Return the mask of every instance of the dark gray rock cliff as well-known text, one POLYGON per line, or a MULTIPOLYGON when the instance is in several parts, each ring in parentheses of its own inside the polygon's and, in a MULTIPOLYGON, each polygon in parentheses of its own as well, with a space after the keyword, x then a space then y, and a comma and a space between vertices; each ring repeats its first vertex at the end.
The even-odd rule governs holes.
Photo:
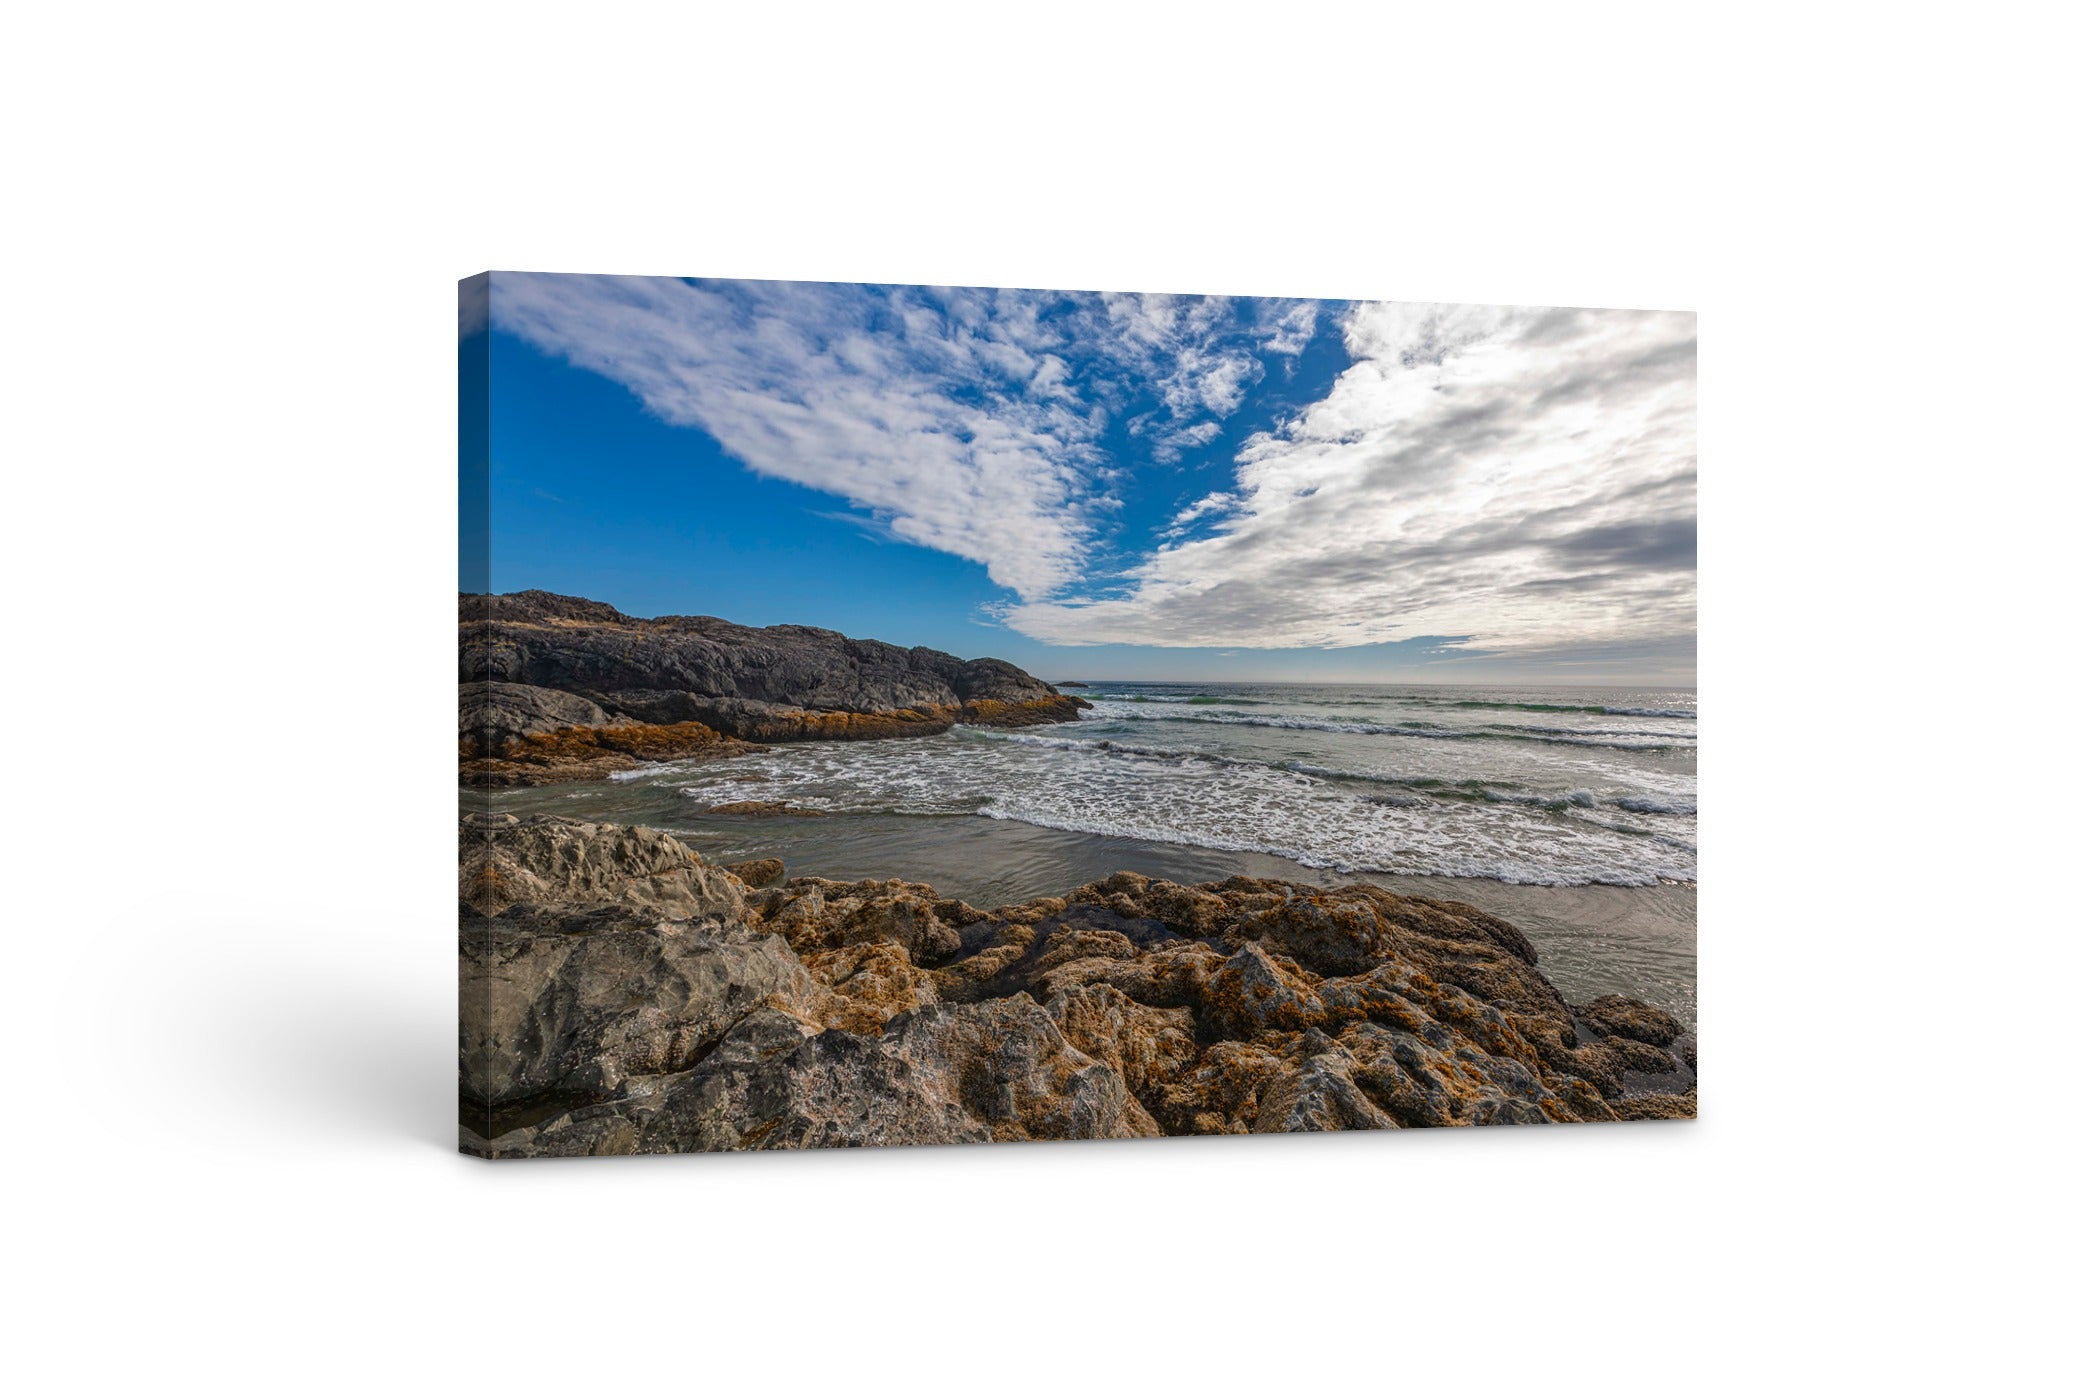
POLYGON ((493 758, 504 743, 566 725, 637 726, 702 725, 723 736, 749 741, 893 737, 936 732, 958 722, 1010 726, 1074 719, 1086 705, 1010 664, 993 658, 966 660, 924 647, 906 648, 805 626, 748 627, 706 616, 631 618, 605 604, 538 591, 502 595, 461 594, 459 668, 463 704, 462 735, 482 734, 493 758), (579 699, 598 713, 576 709, 579 699))

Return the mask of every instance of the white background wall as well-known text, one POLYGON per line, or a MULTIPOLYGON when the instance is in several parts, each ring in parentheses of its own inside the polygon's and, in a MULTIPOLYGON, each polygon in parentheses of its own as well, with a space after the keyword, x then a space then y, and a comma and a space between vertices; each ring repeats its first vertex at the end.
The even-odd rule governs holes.
POLYGON ((2066 10, 1794 6, 1090 6, 737 10, 681 6, 43 7, 14 14, 0 56, 6 127, 6 767, 9 1350, 26 1393, 834 1392, 1711 1393, 2069 1389, 2069 1329, 2091 1323, 2089 1163, 2072 1141, 2090 1114, 2088 689, 2091 335, 2090 97, 2066 10), (1683 307, 1702 313, 1702 1110, 1696 1125, 485 1166, 452 1153, 453 280, 484 267, 1683 307))

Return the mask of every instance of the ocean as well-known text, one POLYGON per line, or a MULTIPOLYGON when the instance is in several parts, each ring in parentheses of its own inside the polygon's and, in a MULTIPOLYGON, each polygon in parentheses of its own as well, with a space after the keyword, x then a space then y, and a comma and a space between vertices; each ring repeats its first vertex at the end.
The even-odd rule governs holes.
POLYGON ((1697 701, 1693 690, 1334 685, 1102 683, 1065 689, 1094 705, 1078 722, 1015 731, 961 727, 927 738, 775 746, 760 755, 641 767, 607 781, 500 794, 496 808, 651 824, 724 862, 778 855, 794 875, 921 880, 982 907, 1063 891, 1123 868, 1190 882, 1244 873, 1331 886, 1366 879, 1407 892, 1465 900, 1518 923, 1540 948, 1543 968, 1574 999, 1614 990, 1656 1003, 1695 1023, 1697 701), (747 816, 710 811, 732 803, 782 803, 788 814, 747 816))

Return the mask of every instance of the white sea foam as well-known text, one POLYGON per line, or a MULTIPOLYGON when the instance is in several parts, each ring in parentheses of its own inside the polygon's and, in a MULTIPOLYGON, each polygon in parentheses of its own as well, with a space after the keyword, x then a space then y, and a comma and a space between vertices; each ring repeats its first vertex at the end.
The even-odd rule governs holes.
POLYGON ((1396 724, 1332 719, 1300 714, 1260 714, 1227 709, 1150 709, 1138 704, 1117 705, 1099 704, 1087 720, 1109 720, 1136 723, 1204 724, 1451 741, 1507 741, 1603 748, 1634 752, 1667 747, 1691 747, 1694 735, 1672 731, 1623 731, 1513 725, 1461 729, 1426 723, 1396 724))
POLYGON ((701 810, 732 800, 775 801, 835 814, 974 815, 1105 836, 1274 855, 1313 867, 1348 872, 1459 876, 1535 884, 1638 884, 1697 878, 1691 777, 1669 755, 1629 756, 1602 750, 1522 751, 1495 746, 1421 745, 1400 726, 1316 724, 1286 713, 1273 725, 1185 726, 1167 743, 1138 742, 1130 715, 1110 712, 1046 730, 960 730, 925 739, 776 746, 764 753, 634 775, 684 792, 701 810))
POLYGON ((690 765, 685 763, 645 762, 634 768, 619 771, 608 775, 608 781, 622 784, 646 780, 671 772, 683 770, 690 765))

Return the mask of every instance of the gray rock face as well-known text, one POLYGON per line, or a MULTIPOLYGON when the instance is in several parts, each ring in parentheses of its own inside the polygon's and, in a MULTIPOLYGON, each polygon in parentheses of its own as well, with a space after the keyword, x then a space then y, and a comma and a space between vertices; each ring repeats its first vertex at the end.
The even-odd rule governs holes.
POLYGON ((471 813, 461 819, 462 860, 460 898, 476 914, 487 917, 503 914, 518 922, 563 918, 579 910, 595 915, 595 927, 606 927, 623 918, 628 927, 659 920, 704 921, 714 927, 739 920, 743 910, 744 884, 677 841, 645 827, 625 827, 540 816, 524 817, 471 813))
POLYGON ((476 700, 479 730, 525 735, 554 714, 532 691, 578 696, 607 715, 652 727, 695 722, 732 737, 755 741, 895 736, 936 731, 961 719, 988 724, 1034 724, 1075 717, 1086 705, 1003 661, 988 658, 966 661, 928 648, 905 648, 805 626, 746 627, 708 616, 632 619, 603 604, 536 591, 504 595, 460 595, 460 683, 491 688, 488 699, 476 700))
POLYGON ((806 1014, 815 1008, 817 988, 807 972, 777 938, 754 937, 740 924, 713 935, 681 927, 577 935, 525 933, 503 927, 472 931, 462 942, 463 1094, 498 1113, 520 1102, 566 1097, 617 1096, 634 1077, 669 1075, 691 1069, 724 1034, 758 1009, 786 1008, 806 1014))
POLYGON ((500 682, 462 684, 460 696, 460 739, 477 741, 483 752, 500 752, 503 746, 522 737, 578 726, 605 726, 613 720, 601 707, 585 698, 557 690, 500 682))
POLYGON ((772 1005, 810 1014, 818 1007, 818 986, 778 936, 759 934, 744 918, 743 884, 678 843, 653 831, 557 819, 472 816, 462 820, 460 976, 462 1096, 496 1118, 522 1102, 613 1095, 632 1077, 690 1069, 708 1046, 754 1010, 772 1005))
MULTIPOLYGON (((931 1007, 897 1018, 877 1037, 830 1031, 742 1081, 733 1076, 728 1092, 704 1096, 738 1129, 740 1146, 779 1147, 1158 1136, 1158 1127, 1132 1099, 1120 1075, 1071 1048, 1045 1010, 1024 996, 972 1005, 931 1007)), ((680 1150, 685 1133, 672 1130, 662 1150, 680 1150)))
POLYGON ((1399 1127, 1399 1123, 1379 1108, 1354 1081, 1358 1066, 1344 1054, 1331 1052, 1314 1055, 1295 1069, 1276 1075, 1261 1094, 1253 1125, 1255 1132, 1325 1131, 1399 1127))
MULTIPOLYGON (((1536 968, 1521 933, 1464 905, 1403 897, 1367 884, 1332 892, 1244 877, 1194 889, 1126 872, 1062 896, 984 912, 907 882, 791 879, 761 893, 659 832, 552 818, 470 817, 462 822, 461 1057, 463 1149, 495 1157, 1329 1130, 1696 1116, 1693 1056, 1625 1033, 1584 1041, 1576 1015, 1536 968)), ((1654 1009, 1617 997, 1580 1013, 1653 1036, 1667 1030, 1654 1009)), ((750 862, 743 874, 779 881, 777 862, 750 862)))

